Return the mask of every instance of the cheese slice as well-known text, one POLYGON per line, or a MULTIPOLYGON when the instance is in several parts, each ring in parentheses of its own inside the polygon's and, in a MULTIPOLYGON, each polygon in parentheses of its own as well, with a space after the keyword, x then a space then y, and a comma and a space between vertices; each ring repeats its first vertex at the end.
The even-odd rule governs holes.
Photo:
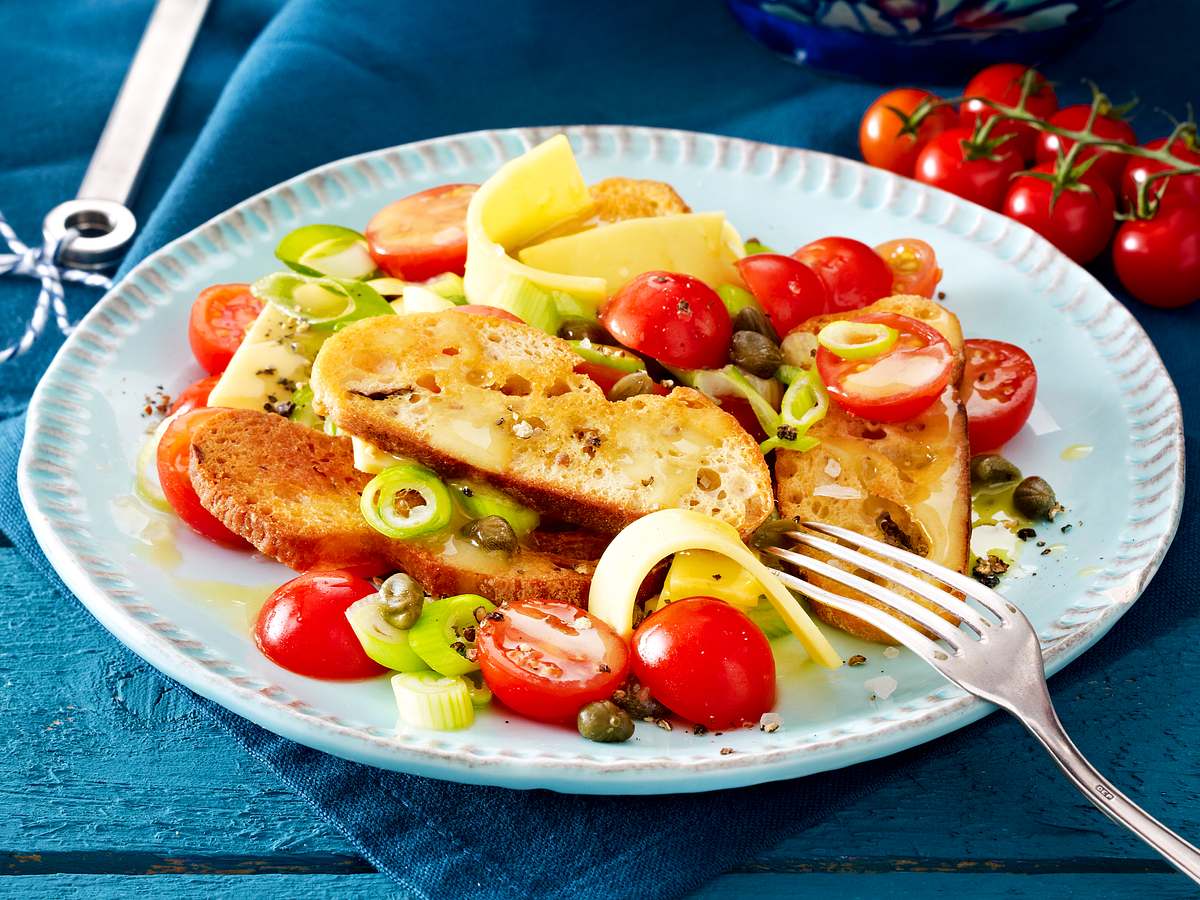
POLYGON ((210 395, 207 405, 235 408, 261 410, 278 402, 290 400, 297 384, 309 381, 312 363, 320 344, 320 336, 298 331, 298 322, 268 302, 263 308, 210 395))

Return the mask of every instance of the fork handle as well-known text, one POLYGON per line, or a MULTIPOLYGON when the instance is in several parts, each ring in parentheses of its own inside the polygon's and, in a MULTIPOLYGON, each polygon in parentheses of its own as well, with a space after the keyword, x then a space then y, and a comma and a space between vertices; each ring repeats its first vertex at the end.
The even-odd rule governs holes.
POLYGON ((1040 742, 1077 789, 1112 820, 1125 826, 1196 883, 1200 884, 1200 851, 1142 809, 1111 784, 1086 759, 1070 739, 1062 725, 1050 701, 1049 694, 1045 691, 1044 700, 1035 711, 1009 709, 1040 742))

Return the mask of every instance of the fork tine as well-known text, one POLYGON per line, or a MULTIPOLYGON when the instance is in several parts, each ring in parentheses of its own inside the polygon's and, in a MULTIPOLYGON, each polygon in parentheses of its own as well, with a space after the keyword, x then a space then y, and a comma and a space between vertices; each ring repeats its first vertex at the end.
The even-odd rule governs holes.
POLYGON ((845 597, 803 580, 788 572, 778 572, 778 576, 788 587, 797 592, 861 619, 890 635, 899 642, 928 661, 947 658, 948 654, 935 643, 899 619, 883 610, 860 601, 845 597))
POLYGON ((991 624, 965 603, 942 590, 909 573, 830 540, 797 531, 788 535, 805 545, 822 551, 832 556, 888 579, 923 597, 964 622, 981 637, 991 624))
POLYGON ((767 552, 790 563, 821 575, 847 587, 852 588, 883 603, 891 610, 902 614, 918 622, 938 637, 957 649, 966 636, 956 627, 926 607, 900 595, 890 589, 812 557, 775 547, 767 547, 767 552))
POLYGON ((887 558, 923 572, 936 578, 970 597, 996 616, 1003 623, 1011 619, 1008 602, 998 594, 976 581, 937 563, 874 539, 840 527, 818 522, 802 522, 803 526, 866 548, 887 558))

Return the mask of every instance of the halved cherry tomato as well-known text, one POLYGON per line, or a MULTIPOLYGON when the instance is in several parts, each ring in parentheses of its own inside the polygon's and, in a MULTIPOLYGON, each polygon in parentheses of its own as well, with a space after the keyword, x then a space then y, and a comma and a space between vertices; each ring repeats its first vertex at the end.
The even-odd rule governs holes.
POLYGON ((233 547, 245 548, 247 544, 245 540, 231 531, 209 511, 203 507, 191 482, 188 471, 192 434, 208 417, 220 413, 221 409, 204 407, 187 412, 174 419, 164 432, 157 449, 157 468, 163 494, 178 516, 196 532, 213 541, 233 547))
MULTIPOLYGON (((1029 67, 1012 62, 988 66, 975 75, 968 84, 964 92, 966 99, 960 106, 960 124, 970 132, 979 121, 989 119, 996 115, 996 110, 974 98, 982 98, 1010 106, 1016 106, 1020 98, 1023 78, 1029 67)), ((1015 135, 1003 145, 1008 151, 1017 153, 1023 161, 1034 159, 1038 132, 1026 124, 1010 121, 996 123, 990 134, 991 138, 1009 134, 1015 135)), ((1025 108, 1030 113, 1042 119, 1050 118, 1058 110, 1058 101, 1053 88, 1045 78, 1035 71, 1033 89, 1027 98, 1025 108)))
POLYGON ((870 420, 884 422, 902 421, 918 415, 938 399, 949 381, 954 359, 952 348, 942 335, 924 322, 894 313, 872 313, 855 317, 852 321, 887 325, 900 333, 895 345, 883 354, 865 359, 843 359, 822 346, 818 350, 816 360, 819 373, 831 396, 847 412, 870 420))
POLYGON ((829 303, 829 291, 819 275, 805 263, 791 257, 772 253, 764 253, 746 256, 735 264, 750 291, 761 306, 780 337, 785 336, 808 319, 826 311, 829 303))
POLYGON ((1037 383, 1036 369, 1030 356, 1019 347, 1002 341, 979 339, 970 339, 964 342, 965 363, 961 384, 962 399, 967 413, 970 445, 972 454, 994 451, 1001 447, 1016 435, 1029 417, 1036 397, 1037 383))
POLYGON ((379 267, 391 276, 411 281, 423 281, 446 272, 463 274, 467 252, 466 213, 469 202, 479 185, 471 184, 449 184, 428 189, 393 202, 376 213, 369 222, 365 232, 372 256, 379 267))
POLYGON ((891 294, 893 277, 891 269, 871 247, 855 239, 843 237, 826 237, 801 247, 792 256, 812 269, 824 283, 829 294, 826 312, 858 309, 891 294))
POLYGON ((732 332, 732 323, 726 307, 714 290, 700 280, 685 274, 657 271, 639 275, 623 286, 603 307, 599 319, 609 333, 626 347, 671 366, 689 369, 718 368, 726 363, 732 332))
POLYGON ((684 719, 711 728, 728 728, 758 721, 774 704, 776 695, 775 664, 769 642, 761 630, 741 610, 713 597, 695 597, 667 604, 642 622, 633 636, 632 667, 635 676, 655 698, 684 719))
POLYGON ((258 316, 264 304, 250 293, 249 285, 243 283, 213 285, 200 293, 192 306, 189 322, 189 341, 196 360, 210 374, 217 375, 224 371, 245 336, 246 331, 258 316))
POLYGON ((478 304, 467 304, 457 306, 447 312, 457 312, 472 315, 495 318, 525 324, 522 319, 509 311, 498 307, 478 304))
POLYGON ((868 164, 912 177, 917 156, 924 145, 939 133, 958 124, 958 114, 949 106, 937 107, 924 118, 916 134, 899 134, 903 121, 897 111, 909 116, 923 101, 940 99, 935 95, 915 88, 900 88, 886 92, 875 100, 867 110, 860 123, 859 142, 863 158, 868 164))
POLYGON ((939 135, 922 150, 917 161, 915 175, 917 180, 949 192, 994 210, 1000 209, 1011 178, 1022 169, 1022 161, 1018 154, 1008 148, 1008 143, 999 145, 989 154, 975 158, 970 148, 971 132, 963 128, 949 130, 939 135))
POLYGON ((221 375, 210 375, 191 384, 178 394, 168 411, 168 416, 179 412, 208 406, 208 398, 212 390, 220 379, 221 375))
POLYGON ((499 701, 520 714, 539 721, 566 723, 573 721, 580 708, 588 703, 609 698, 626 678, 629 660, 625 643, 607 624, 571 604, 557 600, 510 602, 483 620, 476 637, 480 665, 484 679, 499 701))
POLYGON ((734 417, 745 431, 760 443, 768 438, 749 401, 739 396, 722 396, 715 400, 722 410, 734 417))
MULTIPOLYGON (((1179 206, 1188 206, 1200 208, 1200 174, 1176 175, 1157 179, 1149 185, 1148 193, 1152 196, 1160 195, 1157 208, 1163 210, 1179 206)), ((1121 193, 1131 210, 1136 202, 1138 184, 1147 181, 1148 175, 1163 171, 1168 167, 1165 163, 1131 156, 1121 177, 1121 193)), ((1200 165, 1200 146, 1193 137, 1179 137, 1171 144, 1169 152, 1181 161, 1194 165, 1200 165)), ((1160 138, 1148 142, 1145 147, 1152 150, 1161 150, 1167 146, 1168 138, 1160 138)))
MULTIPOLYGON (((1080 163, 1092 157, 1097 159, 1088 170, 1088 174, 1104 181, 1113 191, 1117 189, 1122 174, 1130 157, 1101 148, 1084 147, 1076 158, 1075 163, 1080 163)), ((1115 114, 1097 114, 1092 124, 1091 132, 1098 137, 1136 145, 1136 135, 1130 124, 1115 114)), ((1060 152, 1065 155, 1073 148, 1075 142, 1048 132, 1039 132, 1037 142, 1036 157, 1037 163, 1055 163, 1060 152)), ((1062 108, 1049 119, 1050 124, 1069 130, 1083 131, 1091 115, 1091 104, 1080 104, 1062 108)))
POLYGON ((895 294, 911 294, 932 298, 943 273, 938 265, 935 252, 927 242, 913 238, 903 238, 889 241, 876 247, 875 251, 891 268, 893 280, 891 292, 895 294))
POLYGON ((255 641, 261 651, 276 664, 295 673, 311 677, 334 680, 364 679, 383 674, 387 669, 369 658, 364 652, 345 615, 346 609, 356 601, 377 591, 372 583, 345 570, 309 571, 276 588, 260 611, 255 628, 255 641))
POLYGON ((1048 162, 1037 165, 1030 174, 1019 175, 1011 183, 1004 204, 1005 214, 1040 233, 1074 261, 1084 265, 1097 257, 1106 247, 1115 227, 1114 215, 1115 202, 1112 190, 1104 180, 1088 171, 1076 186, 1064 190, 1055 198, 1053 185, 1042 176, 1052 175, 1056 163, 1048 162))

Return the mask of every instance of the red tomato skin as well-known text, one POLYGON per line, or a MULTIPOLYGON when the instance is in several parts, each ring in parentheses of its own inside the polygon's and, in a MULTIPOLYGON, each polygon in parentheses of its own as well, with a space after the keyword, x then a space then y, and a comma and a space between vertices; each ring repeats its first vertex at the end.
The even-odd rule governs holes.
MULTIPOLYGON (((1020 99, 1022 78, 1028 67, 1013 63, 1003 63, 990 66, 977 73, 968 84, 963 94, 967 99, 960 105, 960 122, 962 127, 969 131, 973 130, 978 122, 993 118, 997 112, 975 98, 983 98, 1014 107, 1020 99)), ((1006 133, 1015 135, 1005 145, 1023 160, 1031 160, 1035 156, 1038 132, 1026 124, 1006 121, 993 127, 990 136, 994 138, 1006 133)), ((1054 115, 1058 108, 1057 97, 1051 85, 1038 74, 1038 82, 1026 101, 1025 110, 1043 120, 1054 115)))
POLYGON ((736 266, 748 288, 762 307, 778 335, 785 336, 808 319, 825 312, 829 305, 829 291, 819 275, 809 266, 792 257, 779 254, 763 253, 745 257, 737 262, 736 266))
POLYGON ((261 608, 255 627, 255 641, 261 652, 279 666, 301 675, 328 680, 353 680, 373 677, 389 671, 366 655, 345 616, 346 609, 356 601, 377 591, 372 583, 345 570, 308 571, 278 587, 261 608))
POLYGON ((221 375, 210 375, 191 384, 178 394, 167 412, 168 417, 179 412, 208 406, 209 395, 220 379, 221 375))
MULTIPOLYGON (((1162 192, 1158 208, 1164 210, 1181 206, 1200 207, 1200 174, 1178 175, 1156 180, 1150 187, 1150 193, 1162 192)), ((1130 210, 1136 205, 1137 185, 1146 180, 1147 175, 1162 171, 1167 168, 1163 163, 1130 156, 1121 177, 1121 194, 1130 210)), ((1195 165, 1200 165, 1200 148, 1192 148, 1181 138, 1171 144, 1170 152, 1182 161, 1195 165)), ((1152 150, 1161 150, 1167 146, 1168 138, 1160 138, 1148 142, 1145 147, 1152 150)))
POLYGON ((1185 206, 1161 210, 1153 219, 1125 221, 1118 230, 1113 249, 1114 266, 1121 283, 1138 299, 1152 306, 1171 308, 1187 305, 1200 298, 1200 207, 1185 206))
POLYGON ((685 719, 712 729, 731 728, 756 721, 774 706, 776 695, 775 663, 768 640, 746 615, 725 602, 709 597, 696 597, 669 603, 644 620, 633 635, 632 668, 635 677, 668 709, 685 719))
MULTIPOLYGON (((507 603, 498 610, 502 619, 486 618, 476 634, 480 668, 485 681, 497 699, 515 712, 537 721, 561 724, 573 723, 581 707, 593 701, 608 699, 627 677, 629 666, 629 653, 624 641, 604 622, 568 603, 545 600, 507 603), (521 640, 514 632, 523 617, 567 623, 590 619, 588 631, 602 642, 604 649, 603 657, 589 656, 568 660, 561 656, 557 657, 563 675, 570 667, 572 678, 555 678, 523 668, 506 655, 521 640)), ((545 660, 544 643, 531 636, 529 641, 545 660)))
POLYGON ((716 400, 721 409, 735 418, 740 426, 759 443, 768 439, 749 401, 743 397, 735 396, 723 396, 716 400))
POLYGON ((912 177, 917 156, 925 144, 938 134, 958 124, 958 115, 949 107, 939 107, 927 115, 918 129, 917 135, 899 135, 901 120, 892 109, 911 114, 924 100, 939 100, 937 96, 926 91, 913 88, 899 88, 885 93, 873 102, 860 121, 859 143, 863 158, 869 165, 912 177))
POLYGON ((600 321, 612 336, 626 347, 668 365, 690 369, 717 368, 725 364, 732 335, 732 323, 726 307, 714 290, 700 280, 684 274, 658 271, 639 275, 621 288, 606 304, 600 313, 600 321))
POLYGON ((178 516, 191 528, 202 536, 229 547, 244 548, 248 546, 245 540, 231 531, 202 505, 191 483, 188 469, 190 457, 191 432, 210 416, 219 413, 221 409, 204 407, 186 412, 171 422, 163 434, 158 447, 156 463, 163 494, 178 516))
POLYGON ((893 279, 891 294, 912 294, 932 298, 943 275, 942 269, 938 266, 935 251, 927 242, 913 238, 900 238, 878 245, 874 250, 890 267, 893 279))
POLYGON ((811 242, 793 253, 792 257, 811 268, 825 285, 828 292, 826 312, 853 310, 866 306, 890 294, 893 279, 890 267, 871 247, 860 241, 848 237, 830 236, 811 242))
MULTIPOLYGON (((1099 148, 1087 147, 1081 151, 1076 160, 1077 164, 1095 156, 1096 160, 1088 170, 1087 174, 1102 180, 1115 191, 1129 159, 1126 155, 1099 148)), ((1116 117, 1097 115, 1091 130, 1096 136, 1129 144, 1136 144, 1136 134, 1128 122, 1116 117)), ((1065 156, 1076 143, 1048 132, 1038 132, 1036 159, 1038 163, 1055 163, 1060 149, 1065 156)), ((1082 131, 1086 127, 1091 111, 1090 105, 1083 104, 1062 108, 1049 119, 1050 124, 1069 130, 1082 131)))
POLYGON ((498 307, 476 304, 464 304, 447 311, 483 317, 489 317, 524 324, 524 320, 509 311, 498 307))
POLYGON ((447 272, 463 275, 465 267, 467 245, 466 232, 466 209, 478 185, 472 184, 447 184, 428 189, 393 202, 376 213, 368 224, 365 234, 371 254, 379 268, 391 276, 411 281, 423 281, 447 272))
MULTIPOLYGON (((1084 177, 1083 182, 1089 190, 1064 190, 1054 203, 1052 185, 1043 179, 1022 175, 1014 179, 1007 194, 1003 211, 1006 215, 1038 232, 1077 263, 1085 264, 1096 258, 1105 248, 1114 230, 1115 199, 1109 185, 1099 177, 1084 177)), ((1041 163, 1031 171, 1038 173, 1053 173, 1055 163, 1041 163)))
POLYGON ((972 455, 998 450, 1016 435, 1027 421, 1035 403, 1037 391, 1037 373, 1033 361, 1023 349, 1007 342, 983 339, 969 339, 964 342, 964 370, 962 378, 962 400, 967 413, 969 439, 972 455), (982 382, 977 379, 985 372, 986 376, 982 382))
POLYGON ((224 371, 244 337, 246 331, 261 311, 263 302, 251 294, 247 283, 212 285, 200 293, 192 307, 189 319, 189 342, 195 359, 209 374, 217 375, 224 371))
MULTIPOLYGON (((614 367, 586 361, 582 361, 573 368, 577 374, 588 375, 607 395, 619 380, 629 373, 614 367)), ((653 393, 664 397, 670 393, 670 389, 655 381, 653 388, 653 393)))
POLYGON ((925 146, 917 160, 915 176, 919 181, 944 190, 991 209, 998 210, 1002 205, 1010 180, 1022 168, 1022 160, 1002 144, 996 150, 993 158, 966 160, 963 142, 970 139, 971 134, 967 129, 947 130, 925 146))

